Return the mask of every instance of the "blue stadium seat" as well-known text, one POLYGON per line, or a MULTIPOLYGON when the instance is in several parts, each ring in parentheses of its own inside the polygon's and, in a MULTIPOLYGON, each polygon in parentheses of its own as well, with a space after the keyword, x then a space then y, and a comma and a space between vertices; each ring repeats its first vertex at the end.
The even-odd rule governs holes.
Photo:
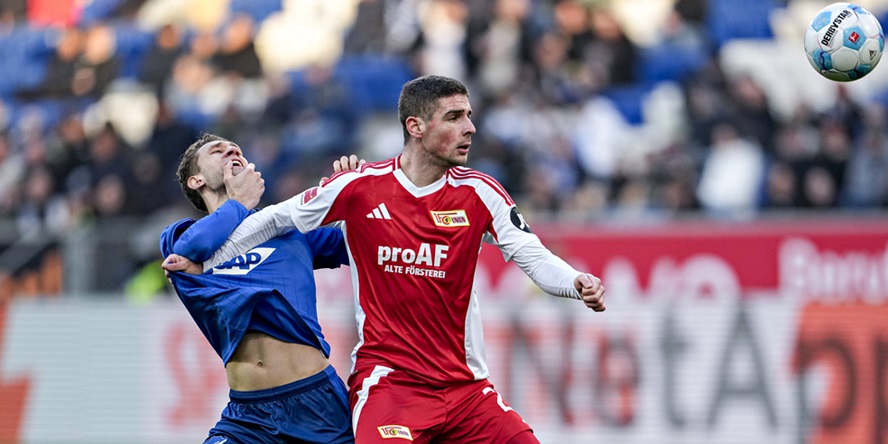
POLYGON ((131 24, 119 24, 114 26, 114 30, 116 39, 116 54, 121 60, 122 65, 121 70, 120 77, 133 77, 137 76, 142 57, 148 52, 154 43, 155 33, 141 29, 131 24))
POLYGON ((47 61, 54 51, 54 42, 58 34, 58 30, 53 28, 44 28, 24 26, 18 26, 11 32, 0 39, 0 95, 7 97, 18 90, 35 86, 40 83, 45 76, 47 61))
POLYGON ((743 38, 772 38, 773 34, 769 20, 772 10, 777 9, 776 0, 709 0, 707 26, 710 37, 715 45, 719 47, 729 40, 743 38))
POLYGON ((283 10, 282 0, 231 0, 229 9, 232 14, 241 13, 246 13, 250 15, 255 22, 259 23, 273 13, 283 10))
POLYGON ((644 117, 642 103, 647 94, 651 91, 652 85, 646 84, 637 84, 635 85, 609 88, 601 92, 602 96, 612 101, 615 106, 620 112, 629 124, 636 125, 643 123, 644 117))
POLYGON ((85 2, 81 12, 79 23, 86 26, 99 22, 112 16, 116 9, 121 4, 123 0, 91 0, 85 2))
POLYGON ((335 67, 334 74, 347 89, 354 104, 366 112, 396 110, 398 97, 402 86, 414 76, 408 64, 403 59, 378 55, 352 55, 342 57, 335 67))
POLYGON ((58 30, 54 28, 46 28, 26 26, 17 26, 11 32, 0 37, 0 55, 3 59, 12 58, 47 57, 54 51, 55 45, 55 41, 59 34, 58 30))
POLYGON ((637 78, 640 82, 649 83, 655 83, 663 81, 682 82, 697 69, 706 63, 708 56, 703 48, 684 47, 673 44, 665 43, 651 48, 646 48, 641 51, 637 67, 637 78))

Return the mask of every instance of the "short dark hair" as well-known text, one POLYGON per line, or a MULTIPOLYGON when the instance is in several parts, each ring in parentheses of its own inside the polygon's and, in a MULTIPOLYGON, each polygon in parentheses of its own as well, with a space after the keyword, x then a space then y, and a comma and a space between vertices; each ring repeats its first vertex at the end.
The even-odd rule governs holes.
POLYGON ((198 173, 197 158, 198 158, 197 151, 204 145, 210 142, 217 141, 228 141, 220 136, 205 132, 194 142, 187 148, 181 157, 179 165, 177 169, 177 174, 179 185, 188 201, 198 210, 204 212, 208 212, 206 204, 198 191, 190 188, 187 183, 189 178, 198 173))
POLYGON ((432 117, 439 99, 458 94, 468 96, 468 90, 464 84, 454 79, 442 76, 428 75, 411 80, 404 85, 400 94, 398 104, 399 119, 402 125, 405 143, 409 140, 409 134, 406 125, 407 118, 413 116, 428 120, 432 117))

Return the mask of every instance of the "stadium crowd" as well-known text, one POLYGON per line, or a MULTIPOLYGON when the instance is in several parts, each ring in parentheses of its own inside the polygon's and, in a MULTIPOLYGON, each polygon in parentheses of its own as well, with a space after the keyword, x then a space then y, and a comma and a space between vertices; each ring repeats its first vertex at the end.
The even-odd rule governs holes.
POLYGON ((773 209, 880 209, 888 205, 888 123, 883 102, 861 103, 842 93, 827 114, 800 105, 789 117, 776 115, 762 86, 750 75, 726 75, 717 60, 724 37, 713 32, 713 12, 731 1, 677 0, 656 32, 656 46, 643 46, 631 40, 604 0, 339 0, 335 1, 249 0, 237 1, 97 0, 87 2, 11 1, 0 2, 0 217, 15 220, 24 232, 39 227, 60 233, 79 221, 185 210, 173 175, 180 153, 202 130, 216 133, 245 145, 267 182, 266 202, 274 202, 304 189, 329 172, 332 157, 353 152, 371 161, 399 153, 403 143, 394 107, 401 84, 416 75, 435 73, 459 78, 470 85, 477 129, 469 165, 499 178, 527 213, 593 218, 618 215, 754 214, 773 209))

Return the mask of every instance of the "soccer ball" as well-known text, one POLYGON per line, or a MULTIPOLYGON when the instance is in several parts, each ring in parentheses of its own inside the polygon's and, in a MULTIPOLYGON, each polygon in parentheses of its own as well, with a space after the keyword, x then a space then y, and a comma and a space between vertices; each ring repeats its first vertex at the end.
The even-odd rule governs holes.
POLYGON ((884 38, 881 26, 877 18, 860 6, 849 3, 834 3, 821 10, 811 22, 806 31, 804 45, 808 60, 817 72, 830 80, 846 82, 856 80, 865 76, 879 63, 884 47, 884 38))

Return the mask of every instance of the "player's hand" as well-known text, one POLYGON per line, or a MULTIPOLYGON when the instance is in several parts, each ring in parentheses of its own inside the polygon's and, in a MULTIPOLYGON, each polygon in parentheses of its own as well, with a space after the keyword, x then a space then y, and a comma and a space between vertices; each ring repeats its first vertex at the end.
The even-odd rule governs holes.
POLYGON ((189 274, 199 274, 203 273, 203 268, 202 264, 194 262, 184 257, 177 254, 171 254, 166 257, 161 266, 164 270, 168 279, 170 272, 183 272, 189 274))
POLYGON ((224 174, 223 179, 229 198, 237 201, 250 211, 257 206, 265 190, 265 181, 261 178, 261 173, 255 170, 255 165, 251 162, 240 172, 236 175, 233 174, 233 167, 231 161, 224 165, 223 170, 224 174))
POLYGON ((587 273, 577 276, 574 282, 575 287, 580 293, 582 299, 585 305, 593 310, 598 312, 605 311, 605 289, 598 277, 587 273))
POLYGON ((339 159, 334 161, 333 166, 334 168, 334 172, 338 172, 355 170, 357 169, 366 162, 364 159, 360 159, 354 154, 348 156, 343 156, 339 159))
MULTIPOLYGON (((339 173, 339 172, 355 170, 367 162, 363 159, 359 159, 355 154, 348 156, 341 156, 341 159, 334 160, 333 165, 334 173, 339 173)), ((319 185, 323 185, 330 177, 326 177, 321 178, 319 185)))

